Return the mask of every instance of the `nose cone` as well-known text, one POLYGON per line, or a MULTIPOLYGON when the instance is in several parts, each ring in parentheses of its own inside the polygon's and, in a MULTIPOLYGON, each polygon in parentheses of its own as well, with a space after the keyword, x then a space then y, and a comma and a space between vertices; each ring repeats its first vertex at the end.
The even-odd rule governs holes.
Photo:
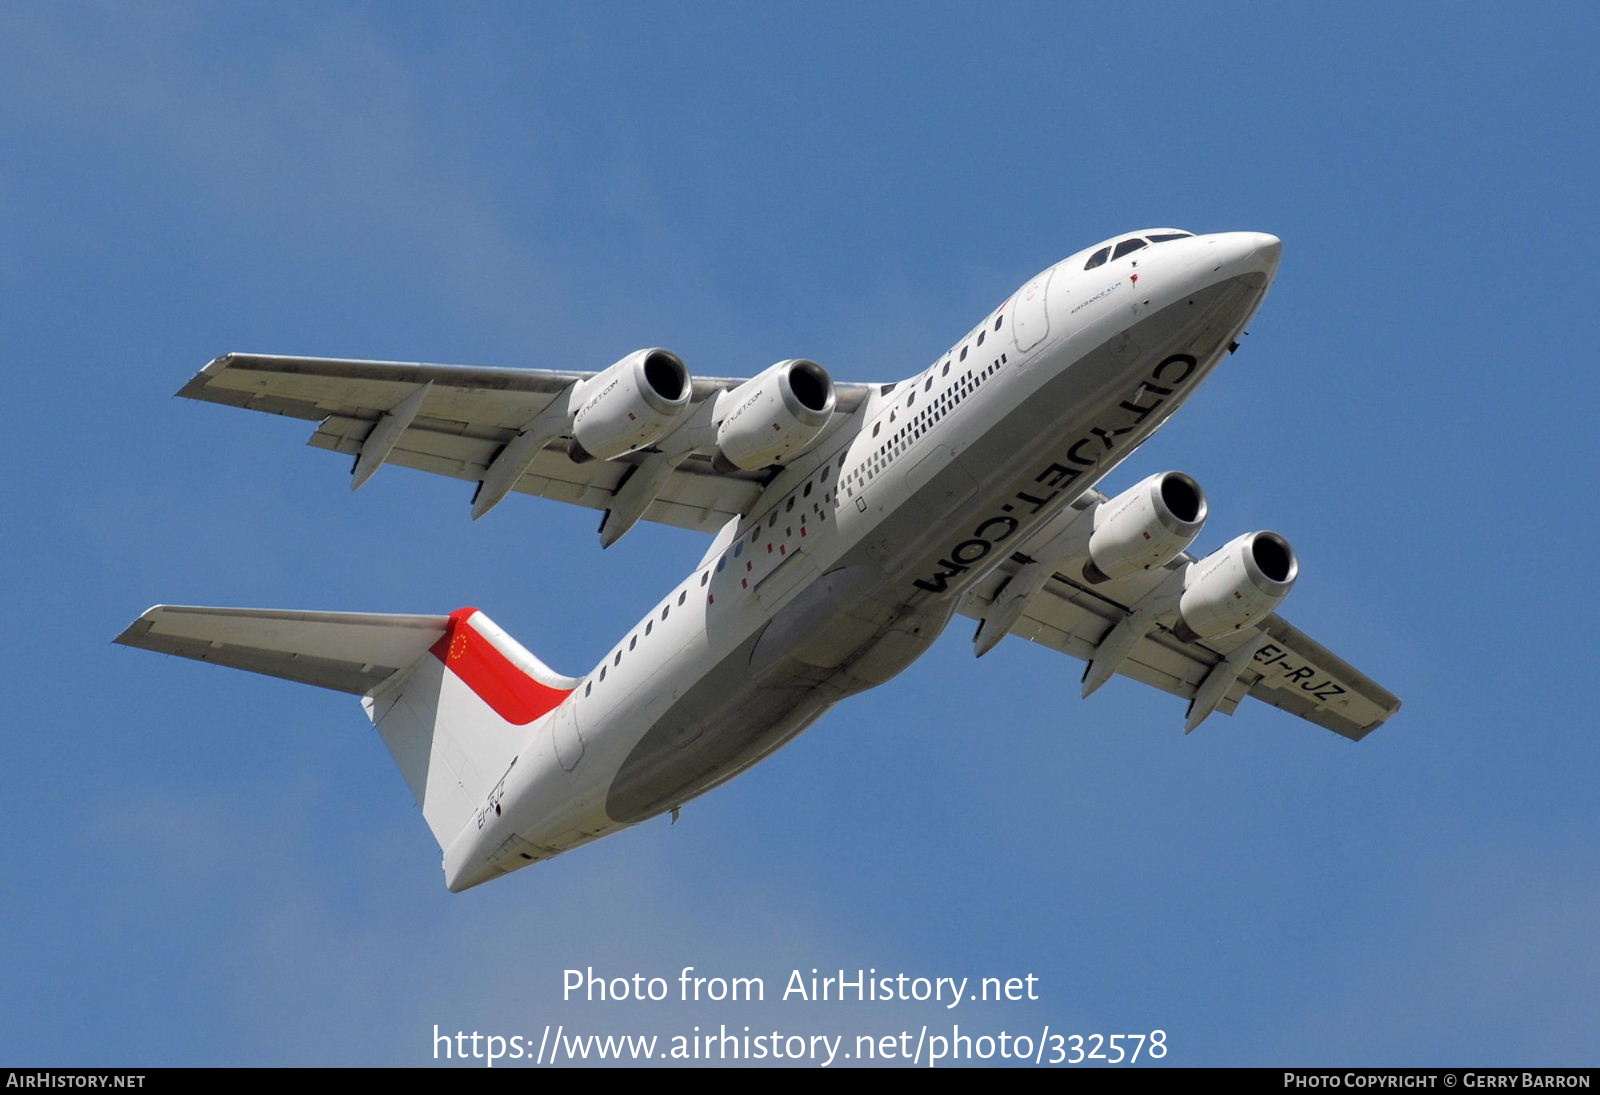
POLYGON ((1236 233, 1239 238, 1242 249, 1247 250, 1246 263, 1253 268, 1258 269, 1270 277, 1276 272, 1282 254, 1282 244, 1279 238, 1268 233, 1250 232, 1236 233))
POLYGON ((1247 231, 1217 233, 1197 238, 1201 246, 1194 251, 1191 261, 1197 269, 1212 271, 1230 277, 1251 274, 1263 275, 1269 283, 1275 276, 1281 256, 1282 244, 1280 238, 1267 233, 1247 231))

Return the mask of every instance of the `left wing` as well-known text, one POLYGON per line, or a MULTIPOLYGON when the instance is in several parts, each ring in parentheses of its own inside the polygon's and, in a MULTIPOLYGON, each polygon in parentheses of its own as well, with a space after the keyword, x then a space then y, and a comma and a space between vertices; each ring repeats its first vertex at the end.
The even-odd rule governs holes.
MULTIPOLYGON (((1087 556, 1076 552, 1047 563, 1029 556, 1025 545, 966 595, 959 611, 981 622, 975 642, 981 654, 1000 639, 994 627, 1086 661, 1083 694, 1088 695, 1113 674, 1123 675, 1189 700, 1186 733, 1216 710, 1231 715, 1245 695, 1251 696, 1353 740, 1360 740, 1399 710, 1401 700, 1274 613, 1239 631, 1210 640, 1183 641, 1169 615, 1145 617, 1140 610, 1180 584, 1183 572, 1195 559, 1185 552, 1164 566, 1118 580, 1092 584, 1082 577, 1087 556)), ((1091 490, 1063 518, 1063 524, 1084 520, 1105 497, 1091 490)))
MULTIPOLYGON (((356 457, 355 486, 382 464, 391 463, 484 484, 498 458, 575 384, 593 377, 594 373, 294 357, 233 353, 214 359, 176 394, 185 397, 319 422, 308 444, 356 457)), ((714 471, 710 453, 695 451, 669 468, 646 467, 649 450, 610 460, 573 461, 555 436, 532 437, 529 452, 519 454, 505 488, 609 512, 631 500, 638 510, 625 524, 639 518, 714 533, 733 516, 749 511, 771 477, 770 469, 714 471), (640 469, 651 482, 636 481, 633 500, 620 493, 640 469)), ((873 385, 836 383, 835 426, 865 401, 873 385)), ((704 401, 744 383, 739 379, 693 378, 690 414, 704 401)))

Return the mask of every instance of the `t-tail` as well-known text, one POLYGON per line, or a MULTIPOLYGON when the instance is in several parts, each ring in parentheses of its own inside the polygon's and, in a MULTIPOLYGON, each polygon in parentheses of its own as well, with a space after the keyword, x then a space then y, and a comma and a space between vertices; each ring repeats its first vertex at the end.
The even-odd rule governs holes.
POLYGON ((238 668, 358 695, 406 781, 442 851, 479 818, 534 732, 532 725, 564 703, 580 681, 555 673, 476 608, 463 608, 446 616, 343 613, 156 605, 114 640, 121 644, 238 668))

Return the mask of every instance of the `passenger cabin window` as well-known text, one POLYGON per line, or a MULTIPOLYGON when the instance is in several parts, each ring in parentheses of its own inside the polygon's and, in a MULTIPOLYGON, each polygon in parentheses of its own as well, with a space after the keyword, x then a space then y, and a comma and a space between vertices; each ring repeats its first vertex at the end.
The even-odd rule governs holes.
POLYGON ((1087 270, 1101 266, 1107 261, 1110 255, 1110 247, 1100 249, 1093 254, 1086 263, 1084 269, 1087 270))
POLYGON ((1139 238, 1134 238, 1123 241, 1117 245, 1112 256, 1113 259, 1118 259, 1132 252, 1147 246, 1146 242, 1139 238))

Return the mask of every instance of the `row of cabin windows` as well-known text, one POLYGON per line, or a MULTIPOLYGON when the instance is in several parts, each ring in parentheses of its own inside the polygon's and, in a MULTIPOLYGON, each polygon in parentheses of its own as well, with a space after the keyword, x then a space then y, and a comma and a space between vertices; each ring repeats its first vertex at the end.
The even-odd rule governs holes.
MULTIPOLYGON (((781 509, 775 504, 767 517, 765 528, 768 533, 775 532, 780 515, 787 518, 782 541, 767 540, 764 555, 787 556, 788 541, 795 539, 797 525, 793 516, 798 502, 798 535, 803 538, 809 534, 808 519, 813 516, 820 522, 827 519, 825 504, 831 506, 835 500, 832 490, 826 483, 833 468, 831 458, 821 469, 792 491, 784 500, 781 509), (812 499, 809 514, 806 507, 806 499, 812 499)), ((748 548, 754 558, 763 530, 759 521, 752 525, 748 536, 741 535, 730 548, 720 555, 714 566, 701 573, 701 586, 706 586, 712 574, 722 574, 730 559, 741 559, 748 548)), ((744 572, 740 578, 740 589, 749 590, 755 568, 753 558, 745 560, 744 572)), ((715 604, 715 593, 707 592, 708 604, 715 604)))
MULTIPOLYGON (((965 361, 971 347, 984 345, 987 333, 1000 331, 1004 323, 1004 312, 995 315, 992 326, 983 326, 978 329, 975 337, 962 344, 954 359, 958 361, 965 361)), ((881 467, 889 450, 892 446, 893 437, 871 455, 862 468, 847 478, 858 483, 863 477, 868 478, 876 472, 867 470, 881 467)), ((979 381, 1007 362, 1007 355, 1003 353, 992 365, 977 374, 979 381)), ((933 371, 931 366, 923 385, 923 392, 931 391, 934 380, 933 371)), ((940 377, 948 376, 953 360, 947 357, 940 368, 940 377)), ((898 384, 881 385, 880 394, 885 396, 891 393, 898 384)), ((877 438, 883 425, 881 420, 873 425, 872 436, 877 438)), ((915 399, 915 391, 907 398, 906 407, 911 407, 915 399)), ((891 410, 888 422, 893 423, 897 413, 891 410)), ((960 380, 955 387, 962 387, 960 380)), ((848 493, 854 493, 852 488, 848 493)))
MULTIPOLYGON (((983 369, 961 375, 952 385, 926 404, 924 409, 889 436, 867 458, 861 467, 848 475, 845 482, 847 496, 851 496, 884 469, 892 458, 898 455, 937 421, 941 419, 1008 361, 1008 356, 1003 353, 983 369)), ((931 367, 921 388, 924 393, 931 392, 935 378, 931 367)), ((915 406, 917 393, 914 389, 906 398, 905 410, 915 406)), ((871 436, 878 437, 885 422, 881 419, 873 425, 871 436)), ((948 359, 941 365, 940 376, 948 376, 952 361, 948 359)), ((887 422, 893 425, 898 412, 891 409, 887 422)), ((997 317, 996 330, 1001 321, 997 317)))
MULTIPOLYGON (((980 327, 977 333, 975 341, 975 346, 983 346, 987 331, 980 327)), ((1003 324, 1004 317, 1003 313, 996 316, 993 325, 993 331, 998 332, 1003 324)), ((968 344, 963 344, 959 352, 958 360, 962 361, 966 359, 969 348, 968 344)), ((948 360, 945 365, 946 372, 949 366, 948 360)))
POLYGON ((1143 238, 1135 237, 1123 240, 1114 245, 1099 249, 1088 259, 1084 267, 1085 270, 1093 269, 1110 260, 1120 259, 1126 255, 1152 244, 1185 238, 1192 238, 1193 234, 1184 232, 1153 234, 1143 238))

